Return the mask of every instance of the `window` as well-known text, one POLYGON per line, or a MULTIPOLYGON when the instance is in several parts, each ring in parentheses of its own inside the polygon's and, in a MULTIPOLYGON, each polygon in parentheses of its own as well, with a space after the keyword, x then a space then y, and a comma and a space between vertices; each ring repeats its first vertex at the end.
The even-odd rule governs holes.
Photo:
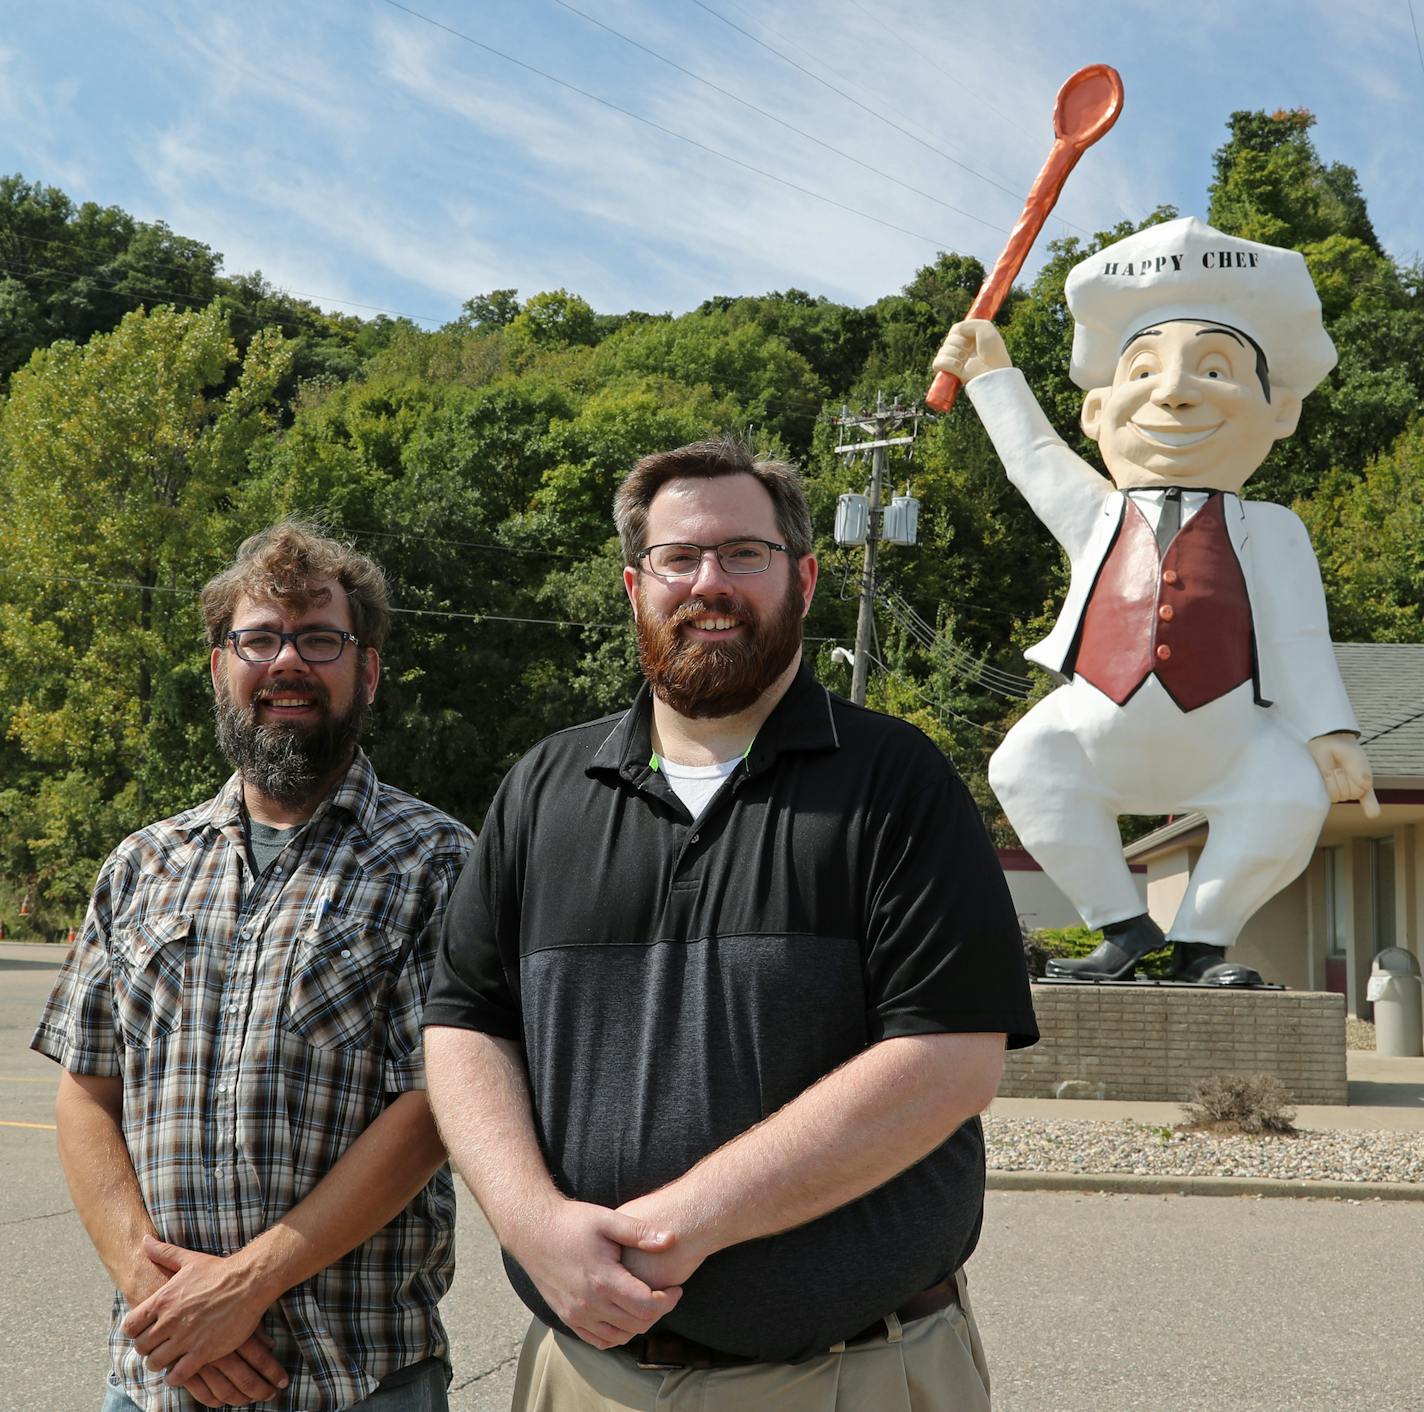
POLYGON ((1345 880, 1346 853, 1344 847, 1335 846, 1324 849, 1325 859, 1324 877, 1325 881, 1324 929, 1327 956, 1345 957, 1346 920, 1344 913, 1346 893, 1345 880))
POLYGON ((1395 944, 1395 873, 1394 840, 1392 835, 1370 840, 1371 876, 1372 950, 1374 954, 1395 944))

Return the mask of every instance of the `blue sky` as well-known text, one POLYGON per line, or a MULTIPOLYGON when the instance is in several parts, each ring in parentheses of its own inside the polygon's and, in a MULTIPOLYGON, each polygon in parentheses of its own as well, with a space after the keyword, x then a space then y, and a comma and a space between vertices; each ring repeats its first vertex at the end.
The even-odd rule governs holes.
POLYGON ((260 270, 277 285, 362 314, 369 305, 441 323, 478 291, 570 288, 602 311, 684 311, 710 296, 796 287, 857 304, 897 290, 942 247, 994 261, 1051 140, 1052 101, 1062 79, 1085 62, 1111 62, 1127 90, 1122 119, 1073 174, 1047 234, 1097 229, 1165 202, 1204 216, 1212 158, 1235 108, 1309 107, 1321 156, 1357 167, 1377 231, 1389 252, 1410 260, 1424 250, 1424 69, 1408 0, 1167 4, 1120 0, 1099 3, 813 0, 412 0, 407 11, 385 0, 183 0, 0 0, 0 168, 169 225, 222 251, 229 272, 260 270), (601 104, 519 66, 516 60, 607 101, 601 104), (694 75, 641 51, 615 30, 694 75), (878 217, 885 226, 807 194, 878 217))

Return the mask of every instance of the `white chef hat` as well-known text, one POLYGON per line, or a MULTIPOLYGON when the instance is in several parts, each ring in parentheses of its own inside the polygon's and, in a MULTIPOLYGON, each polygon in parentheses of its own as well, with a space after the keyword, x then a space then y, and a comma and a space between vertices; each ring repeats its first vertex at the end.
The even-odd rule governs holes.
POLYGON ((1149 227, 1090 256, 1070 270, 1064 291, 1075 325, 1070 375, 1083 390, 1110 385, 1124 344, 1140 330, 1164 322, 1183 319, 1216 321, 1250 335, 1265 353, 1271 385, 1305 396, 1336 365, 1336 351, 1322 324, 1321 306, 1303 258, 1298 252, 1228 236, 1191 216, 1149 227))

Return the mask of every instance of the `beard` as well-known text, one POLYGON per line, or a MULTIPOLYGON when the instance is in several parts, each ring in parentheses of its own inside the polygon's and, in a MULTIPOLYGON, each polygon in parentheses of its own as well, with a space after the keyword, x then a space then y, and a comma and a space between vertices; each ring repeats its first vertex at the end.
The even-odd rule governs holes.
POLYGON ((762 623, 741 599, 733 595, 688 599, 670 616, 660 616, 651 607, 641 585, 638 590, 637 641, 642 670, 656 696, 680 715, 691 718, 719 718, 734 715, 750 707, 790 664, 801 645, 803 606, 799 581, 793 573, 782 601, 762 623), (745 628, 738 638, 718 641, 698 641, 682 635, 681 626, 695 617, 713 613, 730 618, 745 628))
POLYGON ((329 693, 321 682, 310 680, 299 683, 276 682, 257 691, 245 707, 233 700, 225 675, 220 690, 215 697, 214 708, 218 744, 227 760, 241 773, 244 782, 285 808, 295 808, 309 803, 336 769, 350 763, 369 718, 370 706, 358 684, 349 709, 341 715, 331 714, 329 693), (293 723, 260 724, 256 708, 263 699, 293 691, 314 695, 321 718, 309 727, 293 723))

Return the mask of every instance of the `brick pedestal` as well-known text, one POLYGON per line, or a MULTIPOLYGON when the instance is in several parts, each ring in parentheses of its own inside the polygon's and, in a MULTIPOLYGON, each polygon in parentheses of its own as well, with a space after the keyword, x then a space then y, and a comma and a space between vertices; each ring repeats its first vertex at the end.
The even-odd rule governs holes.
POLYGON ((1033 985, 1033 999, 1042 1036, 1037 1046, 1009 1052, 998 1094, 1005 1097, 1188 1100, 1198 1080, 1211 1076, 1267 1073, 1276 1076, 1299 1104, 1346 1104, 1345 998, 1337 993, 1164 986, 1139 983, 1060 983, 1033 985))

